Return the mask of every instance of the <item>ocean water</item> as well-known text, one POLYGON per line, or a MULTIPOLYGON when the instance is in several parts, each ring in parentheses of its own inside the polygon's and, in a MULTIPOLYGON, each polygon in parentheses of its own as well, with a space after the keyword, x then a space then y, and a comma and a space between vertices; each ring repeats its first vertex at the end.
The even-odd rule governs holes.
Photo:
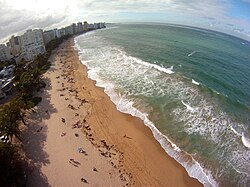
POLYGON ((103 87, 119 110, 141 118, 152 131, 154 135, 168 154, 184 166, 190 176, 195 177, 206 186, 250 186, 250 42, 234 37, 220 33, 202 29, 174 25, 124 24, 119 25, 111 25, 110 28, 87 33, 75 38, 75 45, 79 51, 80 59, 89 69, 88 74, 90 78, 96 80, 98 86, 103 87))

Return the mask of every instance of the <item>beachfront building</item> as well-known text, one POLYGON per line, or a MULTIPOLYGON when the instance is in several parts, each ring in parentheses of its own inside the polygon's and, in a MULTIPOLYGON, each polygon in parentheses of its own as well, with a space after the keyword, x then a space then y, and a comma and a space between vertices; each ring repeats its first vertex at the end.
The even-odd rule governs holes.
POLYGON ((57 31, 59 32, 61 37, 66 35, 66 31, 65 28, 62 28, 57 31))
POLYGON ((65 35, 73 35, 74 34, 73 30, 73 26, 71 25, 66 27, 65 28, 65 35))
POLYGON ((95 29, 95 25, 93 24, 88 24, 88 30, 94 30, 95 29))
POLYGON ((43 40, 45 45, 46 45, 52 40, 51 37, 50 31, 47 31, 43 32, 43 40))
POLYGON ((84 31, 87 31, 88 29, 88 25, 87 21, 84 21, 84 31))
POLYGON ((105 28, 105 23, 97 23, 97 28, 95 29, 100 29, 105 28))
POLYGON ((21 47, 21 37, 19 36, 15 36, 13 35, 10 39, 8 43, 8 44, 10 48, 11 55, 13 55, 15 57, 19 56, 21 53, 22 52, 21 47))
POLYGON ((83 32, 84 29, 83 28, 82 22, 78 22, 77 25, 77 32, 79 33, 83 32))
POLYGON ((22 36, 21 34, 21 45, 22 51, 24 54, 24 59, 27 61, 33 60, 38 54, 42 54, 46 52, 44 43, 43 38, 43 33, 41 29, 33 29, 35 30, 29 29, 31 30, 27 30, 22 36))
POLYGON ((76 34, 77 32, 77 27, 75 23, 73 23, 72 26, 73 30, 73 34, 76 34))
POLYGON ((43 36, 44 44, 47 45, 50 41, 54 39, 62 37, 61 36, 61 32, 60 34, 59 30, 55 29, 47 31, 45 31, 43 32, 43 36))
POLYGON ((61 35, 58 29, 56 28, 55 27, 54 32, 56 38, 60 38, 61 36, 61 35))
POLYGON ((0 44, 0 61, 9 61, 13 56, 11 54, 10 48, 4 44, 0 44))

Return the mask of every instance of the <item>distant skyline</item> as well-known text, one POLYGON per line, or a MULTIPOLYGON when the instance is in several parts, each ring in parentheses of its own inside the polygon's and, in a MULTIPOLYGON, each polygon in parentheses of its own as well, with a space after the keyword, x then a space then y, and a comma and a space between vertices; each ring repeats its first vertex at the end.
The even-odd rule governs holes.
POLYGON ((19 34, 30 28, 40 28, 44 29, 59 28, 74 22, 80 21, 97 22, 110 22, 114 23, 131 22, 154 22, 180 24, 205 28, 222 32, 236 36, 250 41, 250 0, 21 0, 0 0, 0 41, 4 42, 9 37, 13 34, 19 34))

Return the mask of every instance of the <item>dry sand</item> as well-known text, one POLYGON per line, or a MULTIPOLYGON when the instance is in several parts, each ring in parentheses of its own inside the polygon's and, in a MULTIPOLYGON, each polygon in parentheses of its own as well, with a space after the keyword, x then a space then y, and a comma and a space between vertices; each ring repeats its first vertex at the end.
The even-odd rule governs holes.
POLYGON ((81 64, 77 52, 73 47, 74 43, 72 38, 62 44, 53 53, 50 58, 52 65, 50 69, 45 73, 43 77, 47 85, 45 89, 37 94, 42 97, 42 102, 37 105, 34 109, 28 112, 27 117, 28 126, 23 130, 24 136, 23 144, 26 156, 30 163, 31 167, 28 173, 28 186, 42 187, 47 186, 102 186, 167 186, 171 187, 192 186, 202 186, 197 180, 190 178, 184 168, 174 160, 166 154, 160 145, 153 137, 152 133, 149 128, 145 126, 141 120, 135 117, 119 112, 102 89, 95 86, 95 82, 87 78, 87 68, 81 64), (85 152, 79 153, 78 148, 82 148, 85 152))

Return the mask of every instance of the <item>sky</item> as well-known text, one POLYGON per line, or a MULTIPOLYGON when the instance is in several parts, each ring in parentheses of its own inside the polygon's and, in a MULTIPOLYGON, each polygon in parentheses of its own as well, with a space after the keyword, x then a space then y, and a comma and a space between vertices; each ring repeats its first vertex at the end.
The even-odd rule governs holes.
POLYGON ((250 41, 250 0, 0 0, 0 41, 3 42, 13 34, 20 35, 28 29, 39 28, 45 29, 58 28, 71 24, 72 22, 87 21, 90 23, 97 22, 122 23, 123 22, 150 22, 169 23, 186 25, 204 28, 218 31, 233 35, 250 41))

